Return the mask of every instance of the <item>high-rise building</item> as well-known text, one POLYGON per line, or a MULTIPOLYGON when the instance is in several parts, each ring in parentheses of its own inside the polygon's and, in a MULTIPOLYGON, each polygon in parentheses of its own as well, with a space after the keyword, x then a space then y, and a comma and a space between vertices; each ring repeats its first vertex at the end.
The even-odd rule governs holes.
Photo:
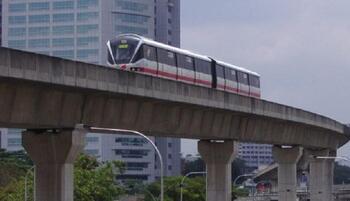
MULTIPOLYGON (((180 156, 181 148, 181 140, 177 138, 165 138, 157 137, 155 142, 160 151, 161 152, 164 164, 164 175, 169 176, 177 176, 181 175, 181 154, 180 156)), ((155 170, 156 168, 156 177, 160 177, 160 169, 159 160, 156 156, 155 170)))
POLYGON ((0 46, 2 46, 2 0, 0 0, 0 46))
POLYGON ((239 149, 238 156, 239 158, 245 161, 245 166, 246 164, 247 170, 245 171, 252 171, 264 166, 267 166, 273 163, 272 149, 272 145, 259 144, 247 143, 240 143, 239 145, 239 149))
POLYGON ((155 24, 156 29, 155 32, 155 39, 160 42, 168 44, 176 47, 180 47, 180 0, 155 0, 156 2, 155 15, 156 15, 155 24))
MULTIPOLYGON (((122 33, 134 33, 176 46, 180 46, 180 0, 14 0, 4 0, 2 9, 3 17, 2 25, 3 29, 3 46, 18 49, 69 59, 105 65, 107 56, 106 41, 122 33)), ((143 180, 152 181, 155 176, 154 152, 150 145, 142 145, 142 151, 138 151, 139 146, 126 146, 114 139, 115 137, 96 134, 87 134, 85 152, 97 157, 100 161, 125 159, 128 169, 125 174, 125 178, 139 178, 143 180), (147 155, 140 158, 127 158, 124 156, 133 156, 139 154, 144 155, 147 151, 147 155), (144 159, 150 160, 149 164, 145 164, 144 159)), ((165 165, 168 169, 166 175, 176 175, 180 166, 180 158, 179 154, 180 140, 174 141, 170 139, 159 139, 158 147, 166 147, 171 143, 174 148, 165 148, 163 155, 172 158, 166 158, 165 165)), ((123 136, 125 141, 138 139, 142 141, 140 137, 131 137, 123 136)))
POLYGON ((15 1, 3 0, 3 20, 2 24, 4 28, 3 37, 3 45, 12 48, 31 51, 64 58, 99 64, 106 64, 107 53, 106 48, 106 41, 121 33, 136 33, 153 39, 155 35, 155 4, 154 0, 72 0, 68 1, 46 0, 19 0, 15 1))

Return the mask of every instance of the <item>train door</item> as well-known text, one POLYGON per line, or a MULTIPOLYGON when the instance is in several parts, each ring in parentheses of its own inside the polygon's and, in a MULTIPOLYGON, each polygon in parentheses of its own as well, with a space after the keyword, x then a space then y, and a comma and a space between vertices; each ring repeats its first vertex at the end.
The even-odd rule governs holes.
POLYGON ((225 90, 232 93, 238 93, 238 88, 237 75, 237 71, 231 68, 225 67, 225 90))
POLYGON ((208 61, 201 59, 195 59, 196 80, 195 81, 196 85, 198 85, 206 87, 212 87, 212 80, 211 69, 211 65, 210 61, 208 61))
POLYGON ((187 83, 194 84, 195 80, 194 60, 192 57, 191 57, 180 54, 177 54, 178 78, 177 76, 178 81, 184 82, 187 83))
POLYGON ((238 92, 239 94, 249 96, 250 93, 249 82, 248 74, 243 72, 238 71, 237 76, 238 74, 238 92))
POLYGON ((260 86, 260 80, 258 76, 253 75, 249 75, 249 79, 250 91, 250 96, 257 98, 260 98, 261 97, 260 86))
POLYGON ((158 57, 158 77, 159 77, 176 80, 177 78, 176 56, 177 55, 173 52, 159 48, 157 49, 158 57))

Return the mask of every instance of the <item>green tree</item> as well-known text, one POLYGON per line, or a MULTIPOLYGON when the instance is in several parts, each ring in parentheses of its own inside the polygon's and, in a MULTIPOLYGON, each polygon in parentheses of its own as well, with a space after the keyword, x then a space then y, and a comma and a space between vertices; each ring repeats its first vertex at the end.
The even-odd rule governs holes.
POLYGON ((334 184, 350 184, 350 167, 338 164, 339 163, 335 163, 334 174, 334 184))
MULTIPOLYGON (((184 183, 183 188, 183 200, 200 201, 205 201, 206 192, 205 191, 205 179, 202 177, 196 177, 194 178, 187 178, 184 183)), ((164 201, 178 201, 180 198, 180 185, 182 178, 183 177, 168 177, 164 179, 164 201)), ((160 182, 158 181, 151 184, 147 187, 147 191, 151 193, 155 198, 159 198, 160 194, 160 182)), ((145 201, 154 201, 152 197, 149 193, 144 193, 145 195, 145 201)))
MULTIPOLYGON (((120 162, 114 162, 100 163, 94 158, 81 154, 74 165, 74 199, 77 201, 115 201, 118 197, 124 193, 124 189, 115 182, 115 176, 123 171, 123 164, 120 162)), ((11 181, 7 186, 0 189, 0 201, 22 201, 24 198, 24 191, 25 175, 23 175, 18 178, 11 181)), ((28 195, 30 195, 28 200, 32 201, 33 189, 33 174, 29 174, 28 181, 28 195)))
MULTIPOLYGON (((198 158, 197 160, 184 162, 183 166, 183 170, 182 174, 184 175, 190 172, 196 172, 205 171, 205 165, 204 161, 200 158, 198 158)), ((238 158, 232 162, 232 179, 233 181, 236 177, 245 173, 246 166, 244 161, 238 158)))
POLYGON ((5 187, 11 183, 13 181, 15 181, 26 174, 27 170, 32 167, 33 163, 32 162, 28 156, 24 151, 8 152, 2 149, 0 149, 0 189, 5 187))

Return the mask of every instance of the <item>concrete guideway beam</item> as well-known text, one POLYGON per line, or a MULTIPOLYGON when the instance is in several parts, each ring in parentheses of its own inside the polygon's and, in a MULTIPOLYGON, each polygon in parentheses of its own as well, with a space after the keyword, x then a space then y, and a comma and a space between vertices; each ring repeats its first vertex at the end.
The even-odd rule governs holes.
POLYGON ((207 201, 232 201, 232 191, 231 168, 231 164, 233 160, 237 153, 237 147, 232 140, 221 142, 202 140, 198 142, 198 150, 206 164, 207 170, 207 201))
POLYGON ((297 200, 297 194, 296 190, 297 186, 297 163, 302 155, 302 148, 298 147, 284 148, 278 146, 274 146, 272 152, 274 158, 278 164, 278 200, 285 201, 293 201, 297 200))
POLYGON ((56 132, 44 131, 40 132, 32 131, 23 131, 22 142, 25 149, 28 153, 30 157, 34 162, 35 166, 35 201, 73 201, 73 163, 79 154, 83 149, 85 136, 88 131, 79 125, 74 129, 67 129, 56 132))
POLYGON ((328 158, 316 158, 319 157, 325 157, 332 156, 332 157, 336 155, 336 153, 331 151, 327 149, 315 150, 308 149, 304 153, 309 157, 310 169, 310 201, 333 201, 334 199, 332 192, 333 186, 333 181, 334 159, 328 158))

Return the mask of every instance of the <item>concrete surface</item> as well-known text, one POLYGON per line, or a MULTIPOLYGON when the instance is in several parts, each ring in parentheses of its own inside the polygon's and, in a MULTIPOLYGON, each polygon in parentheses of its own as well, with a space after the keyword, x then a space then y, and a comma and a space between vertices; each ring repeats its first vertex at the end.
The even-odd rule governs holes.
POLYGON ((22 138, 24 148, 28 153, 30 157, 34 162, 35 166, 35 201, 73 201, 73 164, 76 158, 83 149, 86 130, 78 126, 75 130, 65 130, 54 132, 42 131, 44 132, 25 131, 22 138))
POLYGON ((175 137, 201 139, 234 140, 245 142, 255 142, 281 145, 285 144, 300 145, 307 147, 318 147, 335 149, 347 142, 350 132, 343 124, 326 117, 299 109, 280 104, 206 88, 140 74, 125 72, 106 67, 67 60, 15 50, 0 48, 0 127, 32 128, 53 127, 59 128, 63 127, 72 128, 78 123, 92 126, 131 129, 164 137, 175 137))
POLYGON ((278 164, 278 199, 282 201, 293 201, 297 200, 297 163, 302 155, 302 148, 298 147, 288 148, 283 148, 274 146, 272 151, 274 159, 278 164))
POLYGON ((215 142, 202 140, 198 142, 198 151, 200 154, 206 165, 207 175, 207 201, 232 201, 232 189, 231 164, 234 158, 237 154, 237 146, 238 145, 234 146, 234 142, 229 140, 224 142, 215 142))

